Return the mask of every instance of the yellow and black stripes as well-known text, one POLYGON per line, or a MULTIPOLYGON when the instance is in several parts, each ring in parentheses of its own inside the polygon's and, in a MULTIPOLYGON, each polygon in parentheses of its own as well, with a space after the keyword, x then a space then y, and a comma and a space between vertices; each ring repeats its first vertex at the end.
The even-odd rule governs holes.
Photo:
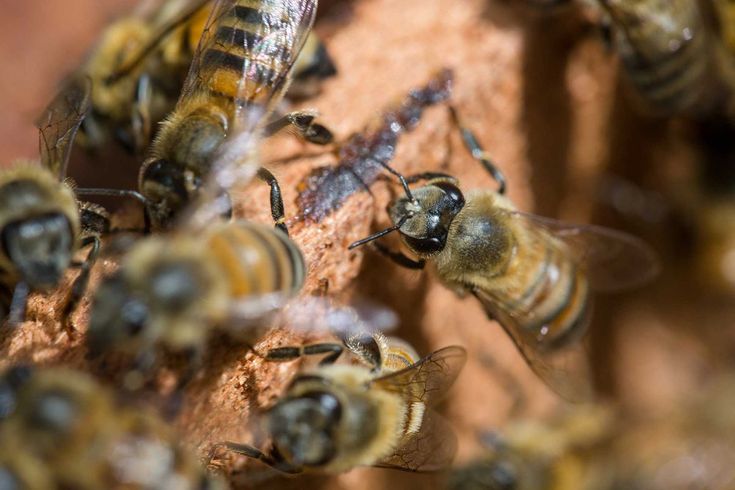
POLYGON ((532 246, 518 246, 514 257, 504 280, 496 283, 491 294, 503 307, 510 317, 516 321, 527 335, 535 338, 535 343, 547 350, 553 350, 561 347, 582 332, 587 325, 589 304, 589 286, 585 273, 575 262, 563 243, 550 237, 531 241, 532 246))
POLYGON ((208 29, 206 41, 202 47, 199 77, 205 81, 204 85, 210 94, 225 97, 243 103, 266 103, 272 94, 282 83, 295 57, 297 48, 296 37, 300 35, 295 28, 298 19, 290 19, 288 5, 270 0, 239 0, 224 10, 208 29))
POLYGON ((227 275, 233 296, 240 297, 273 293, 293 294, 299 290, 303 284, 305 276, 305 265, 303 257, 297 246, 284 234, 267 226, 243 221, 237 221, 219 226, 209 235, 208 244, 210 249, 223 272, 227 275))

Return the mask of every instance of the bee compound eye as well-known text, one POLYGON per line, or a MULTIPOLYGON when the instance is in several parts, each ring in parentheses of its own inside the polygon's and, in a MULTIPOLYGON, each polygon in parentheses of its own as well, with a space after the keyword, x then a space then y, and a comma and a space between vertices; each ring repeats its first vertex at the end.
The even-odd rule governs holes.
POLYGON ((404 235, 404 239, 410 248, 420 254, 430 254, 439 252, 444 249, 446 242, 446 233, 441 236, 437 236, 421 238, 412 237, 404 235))

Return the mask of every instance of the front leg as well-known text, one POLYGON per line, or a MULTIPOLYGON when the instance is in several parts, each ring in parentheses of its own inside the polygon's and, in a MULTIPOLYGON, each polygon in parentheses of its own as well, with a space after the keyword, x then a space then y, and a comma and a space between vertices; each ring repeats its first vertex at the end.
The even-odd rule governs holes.
POLYGON ((318 343, 300 346, 288 346, 272 349, 267 352, 265 359, 269 361, 281 362, 294 360, 304 356, 310 356, 324 354, 329 354, 320 361, 319 365, 324 365, 333 364, 340 356, 344 349, 344 345, 337 343, 318 343))
POLYGON ((422 270, 425 266, 425 260, 423 259, 415 260, 407 256, 401 252, 398 252, 391 250, 377 242, 373 244, 376 250, 397 264, 403 267, 414 270, 422 270))
POLYGON ((61 319, 68 334, 72 336, 75 329, 71 321, 72 315, 86 291, 89 282, 91 270, 99 255, 101 244, 100 240, 98 236, 91 236, 83 239, 81 244, 81 248, 91 245, 91 248, 86 258, 80 265, 80 273, 72 284, 66 302, 62 311, 62 317, 61 319))
POLYGON ((251 445, 227 441, 215 444, 210 451, 209 458, 209 464, 213 460, 218 449, 222 448, 250 458, 258 460, 267 465, 283 473, 292 474, 297 474, 302 473, 302 469, 291 464, 285 461, 281 455, 272 451, 268 455, 251 445))
POLYGON ((275 223, 275 227, 283 232, 288 236, 289 235, 287 227, 285 223, 285 213, 284 204, 279 184, 273 173, 262 167, 258 170, 257 177, 268 184, 271 188, 270 199, 271 214, 275 223))
POLYGON ((309 111, 295 111, 282 116, 268 124, 264 129, 264 136, 270 136, 283 129, 290 126, 295 130, 299 137, 311 143, 319 145, 326 145, 334 142, 334 137, 331 131, 326 127, 314 121, 316 117, 314 113, 309 111))

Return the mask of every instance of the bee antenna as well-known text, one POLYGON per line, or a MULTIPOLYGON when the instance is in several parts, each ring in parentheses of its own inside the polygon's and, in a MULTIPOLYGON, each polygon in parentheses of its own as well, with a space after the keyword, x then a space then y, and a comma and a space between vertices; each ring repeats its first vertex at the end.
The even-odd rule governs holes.
POLYGON ((392 226, 374 234, 360 240, 354 242, 348 246, 348 250, 351 250, 355 248, 363 245, 370 242, 378 239, 392 232, 399 230, 400 228, 406 221, 410 216, 409 214, 405 214, 394 226, 392 226))
POLYGON ((416 202, 411 192, 407 181, 403 175, 391 167, 386 163, 378 159, 372 159, 385 168, 389 172, 398 178, 403 188, 406 195, 411 202, 416 202))
POLYGON ((458 113, 454 106, 450 105, 449 110, 454 122, 457 126, 466 148, 470 151, 472 157, 479 161, 485 169, 498 184, 498 194, 504 194, 506 190, 506 178, 500 169, 496 167, 489 155, 482 147, 473 132, 465 126, 462 123, 458 113))

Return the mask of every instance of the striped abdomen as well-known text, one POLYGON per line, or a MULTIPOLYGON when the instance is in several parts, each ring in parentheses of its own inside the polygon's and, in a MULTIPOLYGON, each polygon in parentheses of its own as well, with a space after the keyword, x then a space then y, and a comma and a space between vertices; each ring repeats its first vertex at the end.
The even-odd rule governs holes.
POLYGON ((710 78, 714 62, 708 35, 705 31, 696 3, 690 0, 682 1, 669 0, 665 3, 649 2, 648 8, 631 6, 612 7, 612 20, 617 29, 617 46, 629 78, 643 98, 655 108, 668 113, 676 113, 701 110, 700 103, 715 90, 710 78))
POLYGON ((299 19, 290 18, 289 0, 279 2, 275 0, 239 0, 221 13, 221 17, 211 26, 208 39, 203 47, 199 77, 206 81, 205 85, 211 94, 227 97, 241 103, 266 104, 276 88, 280 88, 287 71, 296 55, 298 30, 299 19))
POLYGON ((264 225, 242 221, 234 221, 217 227, 209 236, 208 247, 223 271, 228 277, 233 297, 238 298, 254 295, 262 295, 272 293, 281 293, 289 297, 298 292, 303 284, 305 276, 305 265, 303 257, 297 246, 284 233, 264 225))
MULTIPOLYGON (((395 337, 389 337, 385 339, 385 347, 382 353, 382 362, 381 371, 383 375, 392 372, 403 370, 417 363, 420 359, 419 355, 411 345, 404 341, 395 337)), ((400 432, 404 437, 417 432, 421 429, 426 406, 422 401, 411 401, 420 399, 424 397, 424 393, 416 391, 425 389, 424 385, 420 383, 416 383, 406 386, 407 392, 403 394, 405 405, 405 413, 400 428, 400 432)))
POLYGON ((503 279, 498 281, 498 290, 494 291, 493 296, 500 299, 504 310, 527 332, 533 335, 545 349, 550 350, 560 348, 580 335, 588 324, 590 310, 589 283, 583 270, 573 261, 564 244, 551 237, 544 240, 525 240, 518 244, 514 257, 503 279))

